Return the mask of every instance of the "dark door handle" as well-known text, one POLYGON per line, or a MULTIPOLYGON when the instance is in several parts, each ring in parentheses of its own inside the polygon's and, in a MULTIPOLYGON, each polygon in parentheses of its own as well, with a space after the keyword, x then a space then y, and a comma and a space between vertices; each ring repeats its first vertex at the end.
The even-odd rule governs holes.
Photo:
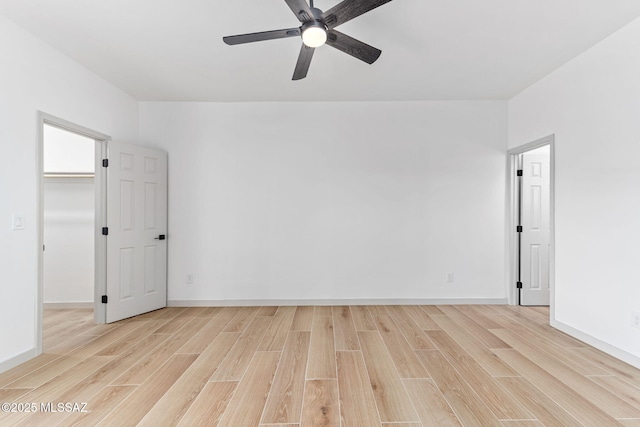
POLYGON ((157 240, 165 240, 166 238, 167 237, 163 234, 162 234, 157 237, 153 239, 157 240))

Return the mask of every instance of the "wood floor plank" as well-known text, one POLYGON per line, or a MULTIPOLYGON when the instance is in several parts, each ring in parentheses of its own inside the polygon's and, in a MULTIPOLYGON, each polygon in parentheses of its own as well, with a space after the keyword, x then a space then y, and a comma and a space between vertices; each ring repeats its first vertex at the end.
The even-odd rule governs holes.
POLYGON ((337 380, 333 379, 313 379, 305 381, 304 400, 300 427, 340 427, 339 401, 337 380))
POLYGON ((430 316, 435 315, 444 315, 444 314, 437 306, 433 305, 423 305, 419 307, 424 311, 430 316))
MULTIPOLYGON (((192 311, 184 311, 170 321, 165 323, 152 333, 157 334, 171 334, 176 332, 179 330, 195 317, 192 311)), ((195 307, 196 309, 199 307, 195 307)))
POLYGON ((293 322, 296 311, 296 307, 280 307, 276 314, 273 316, 268 318, 272 320, 261 341, 257 349, 259 351, 281 351, 285 343, 289 331, 293 322))
POLYGON ((313 321, 310 342, 310 347, 308 364, 306 377, 311 379, 336 378, 336 363, 333 328, 333 316, 314 316, 313 321))
POLYGON ((203 306, 201 307, 189 307, 188 312, 194 317, 204 317, 211 318, 217 315, 221 311, 226 307, 207 307, 203 306))
POLYGON ((333 309, 333 321, 334 325, 335 347, 337 351, 359 350, 360 348, 351 312, 349 306, 335 306, 333 309))
POLYGON ((280 352, 256 352, 236 390, 219 422, 218 427, 258 426, 260 419, 272 382, 280 357, 280 352))
POLYGON ((240 333, 224 333, 218 335, 210 344, 195 360, 148 412, 140 422, 138 426, 173 426, 177 424, 204 387, 219 365, 239 338, 240 333))
POLYGON ((291 331, 311 331, 313 315, 315 310, 313 306, 298 306, 295 311, 295 315, 292 322, 291 327, 291 331))
POLYGON ((458 418, 453 410, 435 384, 432 379, 405 379, 403 382, 422 424, 426 426, 462 426, 458 418))
POLYGON ((545 352, 573 369, 583 375, 608 375, 607 371, 593 363, 580 357, 576 357, 573 353, 567 352, 567 349, 550 341, 547 335, 542 334, 540 329, 531 329, 523 325, 514 319, 503 316, 499 316, 501 325, 500 328, 507 329, 517 333, 522 338, 539 349, 545 352))
POLYGON ((403 308, 411 317, 416 323, 420 329, 425 330, 434 330, 441 329, 437 323, 423 310, 418 306, 403 306, 403 308))
POLYGON ((63 355, 68 353, 76 348, 80 347, 89 343, 98 337, 95 335, 89 335, 79 334, 59 342, 47 345, 43 345, 43 347, 48 354, 59 355, 63 355))
POLYGON ((434 345, 424 332, 407 312, 403 308, 402 306, 388 306, 387 308, 398 327, 405 337, 407 341, 414 350, 422 350, 435 349, 434 345))
POLYGON ((614 426, 619 424, 616 420, 594 404, 579 394, 578 391, 567 385, 514 349, 495 349, 496 354, 518 372, 529 382, 535 387, 559 405, 574 418, 584 425, 603 426, 614 426))
POLYGON ((141 338, 156 332, 162 326, 170 321, 166 319, 161 319, 155 320, 144 321, 142 325, 138 328, 100 350, 94 355, 101 356, 116 356, 121 354, 137 344, 141 338))
MULTIPOLYGON (((237 312, 233 319, 228 323, 223 332, 243 332, 256 316, 260 308, 254 307, 240 307, 237 312)), ((268 321, 265 317, 264 321, 268 321)))
POLYGON ((17 400, 24 402, 46 402, 56 398, 74 387, 85 378, 100 370, 104 366, 114 359, 114 357, 98 356, 92 356, 79 361, 72 367, 63 372, 42 385, 34 389, 17 400))
POLYGON ((568 349, 573 348, 582 348, 586 347, 586 344, 578 340, 551 326, 548 317, 540 319, 530 314, 531 310, 525 307, 511 306, 500 306, 508 313, 508 317, 515 319, 523 326, 531 328, 531 329, 543 331, 550 341, 557 345, 568 349))
POLYGON ((489 349, 498 348, 509 348, 509 346, 493 334, 484 328, 467 316, 456 307, 444 305, 442 306, 438 306, 441 311, 474 336, 486 345, 489 349))
POLYGON ((314 309, 314 317, 319 316, 331 316, 332 314, 332 306, 315 306, 314 309))
POLYGON ((357 351, 337 351, 338 385, 340 404, 341 427, 380 427, 381 425, 376 406, 369 378, 361 352, 357 351))
POLYGON ((614 418, 640 418, 640 409, 633 406, 620 399, 615 395, 587 378, 581 375, 561 361, 548 356, 549 354, 540 350, 527 342, 519 335, 515 332, 503 329, 498 330, 493 330, 494 333, 530 360, 555 377, 575 390, 581 395, 596 405, 600 405, 605 412, 614 418))
POLYGON ((428 373, 403 335, 391 316, 375 316, 376 326, 395 365, 401 378, 430 378, 428 373))
POLYGON ((599 350, 592 347, 569 349, 570 354, 576 354, 592 363, 597 365, 609 373, 615 375, 620 378, 639 388, 640 388, 640 370, 599 350))
MULTIPOLYGON (((106 349, 119 342, 140 328, 148 328, 144 330, 149 330, 149 322, 154 322, 151 320, 138 320, 134 321, 120 321, 122 322, 121 326, 106 333, 89 342, 89 343, 78 348, 66 354, 66 356, 77 357, 83 358, 98 354, 106 349)), ((157 322, 152 325, 160 325, 157 322)), ((143 336, 139 332, 137 336, 143 336)))
POLYGON ((208 382, 204 387, 188 410, 177 425, 180 427, 203 426, 216 427, 219 421, 225 411, 230 400, 237 386, 237 382, 208 382))
POLYGON ((627 427, 640 427, 640 419, 618 419, 617 421, 622 425, 626 426, 627 427))
POLYGON ((140 385, 157 372, 159 368, 167 362, 192 336, 197 330, 208 322, 209 318, 194 318, 181 329, 179 334, 174 334, 166 338, 162 345, 141 358, 136 364, 112 381, 112 385, 140 385))
POLYGON ((429 336, 447 360, 474 390, 485 404, 499 420, 518 419, 534 419, 535 417, 518 402, 492 377, 482 368, 480 364, 461 347, 444 331, 435 331, 428 331, 429 336))
MULTIPOLYGON (((150 335, 140 340, 137 346, 132 348, 127 352, 119 356, 113 356, 109 362, 73 385, 63 392, 61 391, 56 396, 56 402, 94 402, 96 396, 100 395, 111 382, 139 360, 141 356, 151 351, 167 339, 167 335, 150 335)), ((42 426, 47 427, 51 425, 51 413, 40 412, 29 418, 29 424, 32 426, 42 426)))
POLYGON ((583 425, 572 416, 554 401, 528 381, 521 377, 505 377, 497 379, 509 393, 526 407, 534 416, 538 420, 544 425, 550 427, 578 427, 583 425))
POLYGON ((259 312, 258 310, 257 316, 274 316, 278 310, 279 306, 262 306, 264 307, 260 307, 259 312))
POLYGON ((502 420, 501 425, 505 427, 545 427, 542 423, 536 420, 502 420))
POLYGON ((501 312, 495 308, 499 307, 501 306, 492 305, 476 304, 470 305, 460 306, 458 307, 464 308, 482 315, 489 317, 501 314, 501 312))
POLYGON ((500 422, 463 378, 438 350, 419 350, 417 353, 431 375, 433 380, 438 388, 452 408, 460 421, 465 427, 470 426, 478 427, 499 426, 500 422))
MULTIPOLYGON (((4 388, 11 387, 8 385, 15 382, 18 380, 23 378, 28 375, 33 375, 34 372, 41 370, 52 362, 61 358, 61 355, 47 354, 46 353, 38 356, 5 372, 0 374, 0 387, 4 388)), ((14 387, 18 389, 22 387, 14 387)))
POLYGON ((589 379, 607 390, 622 400, 635 407, 640 409, 640 388, 634 386, 620 378, 612 375, 607 376, 588 376, 589 379))
MULTIPOLYGON (((16 399, 15 402, 22 403, 58 402, 57 397, 72 389, 77 383, 103 366, 113 359, 112 357, 97 356, 93 356, 83 360, 51 380, 16 399)), ((29 421, 33 418, 40 419, 40 413, 8 413, 0 412, 0 425, 6 425, 10 422, 13 424, 25 423, 26 425, 35 424, 29 421)))
POLYGON ((0 389, 0 403, 10 403, 17 399, 33 390, 34 389, 28 388, 22 388, 12 389, 0 389))
POLYGON ((454 321, 446 315, 438 316, 434 315, 433 318, 440 327, 444 330, 463 348, 485 369, 494 377, 513 376, 520 375, 497 357, 484 343, 477 339, 454 321))
POLYGON ((364 330, 376 331, 376 326, 372 316, 366 306, 351 306, 351 311, 353 318, 355 327, 357 331, 364 330))
POLYGON ((261 419, 261 424, 292 423, 300 423, 305 385, 305 374, 307 367, 311 332, 305 331, 291 331, 288 335, 281 357, 261 419))
POLYGON ((36 388, 58 376, 81 361, 99 352, 104 348, 120 341, 131 333, 148 324, 146 322, 125 323, 119 328, 115 329, 106 334, 95 339, 89 343, 78 348, 61 357, 57 357, 49 363, 21 377, 6 386, 13 388, 36 388))
POLYGON ((136 388, 127 399, 120 403, 98 426, 136 426, 161 397, 180 377, 196 359, 198 355, 192 354, 178 354, 171 357, 161 368, 162 375, 153 376, 147 381, 136 388))
POLYGON ((367 305, 366 307, 371 314, 372 316, 385 315, 390 315, 389 311, 387 310, 387 306, 381 305, 367 305))
POLYGON ((85 413, 70 413, 65 417, 61 418, 57 424, 62 426, 85 427, 89 427, 94 426, 104 419, 110 412, 133 392, 137 386, 108 386, 104 388, 88 402, 87 408, 89 412, 85 413))
POLYGON ((420 421, 405 390, 399 375, 378 331, 359 331, 358 335, 363 355, 381 422, 413 422, 420 421))
POLYGON ((263 319, 266 317, 255 317, 253 321, 249 324, 236 343, 229 352, 212 377, 210 381, 239 381, 247 368, 260 342, 265 331, 270 324, 263 319))
MULTIPOLYGON (((177 353, 201 353, 211 342, 229 323, 237 313, 229 307, 225 307, 214 316, 208 319, 207 323, 196 329, 190 328, 183 332, 189 333, 193 336, 178 349, 177 353)), ((201 322, 200 320, 191 320, 192 323, 201 322)))

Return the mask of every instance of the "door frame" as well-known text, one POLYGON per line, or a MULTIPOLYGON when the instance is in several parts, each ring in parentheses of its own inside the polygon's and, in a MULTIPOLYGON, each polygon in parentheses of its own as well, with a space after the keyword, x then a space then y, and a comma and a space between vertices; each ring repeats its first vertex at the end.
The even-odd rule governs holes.
POLYGON ((36 355, 42 354, 42 348, 44 277, 43 265, 44 227, 44 124, 49 125, 90 138, 95 140, 95 176, 94 180, 96 200, 94 225, 95 229, 94 294, 94 322, 99 323, 105 323, 106 311, 100 297, 106 292, 106 239, 99 239, 106 215, 106 173, 102 167, 102 160, 106 154, 107 144, 112 138, 107 135, 38 110, 37 119, 36 167, 36 190, 37 194, 36 205, 36 225, 37 241, 36 245, 37 259, 36 322, 36 355))
POLYGON ((508 268, 508 299, 510 305, 518 305, 518 293, 516 286, 518 271, 518 234, 516 230, 518 219, 519 199, 518 195, 519 187, 516 174, 518 167, 518 156, 531 150, 545 146, 550 146, 550 201, 549 206, 550 212, 550 232, 549 265, 550 307, 551 316, 553 317, 555 302, 555 136, 554 134, 508 150, 508 165, 507 169, 508 177, 508 216, 507 227, 509 263, 508 268))

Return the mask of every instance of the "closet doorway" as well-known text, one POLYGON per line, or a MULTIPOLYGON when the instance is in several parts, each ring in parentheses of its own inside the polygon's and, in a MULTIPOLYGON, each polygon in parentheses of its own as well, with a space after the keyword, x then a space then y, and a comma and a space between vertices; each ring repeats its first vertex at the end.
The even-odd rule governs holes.
POLYGON ((554 135, 547 137, 516 148, 509 151, 510 164, 511 208, 510 235, 511 245, 511 272, 512 282, 510 300, 518 305, 533 306, 553 306, 554 294, 554 152, 554 135))
POLYGON ((94 302, 94 292, 95 212, 95 160, 96 140, 46 123, 43 126, 43 167, 44 175, 43 198, 43 235, 44 239, 43 274, 43 308, 84 308, 93 310, 94 302))

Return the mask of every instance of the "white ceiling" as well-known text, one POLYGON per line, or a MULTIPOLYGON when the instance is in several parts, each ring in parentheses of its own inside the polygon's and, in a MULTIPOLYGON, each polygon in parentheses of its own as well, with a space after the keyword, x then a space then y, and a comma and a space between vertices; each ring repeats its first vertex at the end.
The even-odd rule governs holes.
MULTIPOLYGON (((300 24, 283 0, 0 0, 0 13, 141 101, 337 101, 411 100, 508 99, 640 15, 640 0, 394 0, 339 27, 340 31, 383 50, 380 59, 371 66, 328 46, 316 50, 307 79, 291 81, 301 42, 298 37, 233 46, 222 43, 222 36, 295 27, 300 24)), ((316 0, 315 6, 325 11, 335 5, 338 0, 316 0)))

